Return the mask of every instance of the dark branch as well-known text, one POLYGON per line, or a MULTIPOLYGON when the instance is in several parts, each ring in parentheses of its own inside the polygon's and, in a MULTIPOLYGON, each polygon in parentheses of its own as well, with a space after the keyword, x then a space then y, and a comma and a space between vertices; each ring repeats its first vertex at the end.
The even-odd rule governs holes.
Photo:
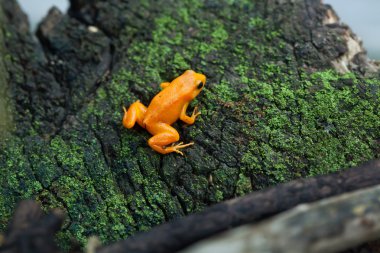
POLYGON ((22 201, 17 208, 1 246, 0 247, 0 252, 9 253, 58 253, 59 251, 56 245, 54 235, 61 227, 64 217, 64 213, 59 210, 54 210, 50 213, 46 215, 43 215, 40 205, 33 201, 22 201))

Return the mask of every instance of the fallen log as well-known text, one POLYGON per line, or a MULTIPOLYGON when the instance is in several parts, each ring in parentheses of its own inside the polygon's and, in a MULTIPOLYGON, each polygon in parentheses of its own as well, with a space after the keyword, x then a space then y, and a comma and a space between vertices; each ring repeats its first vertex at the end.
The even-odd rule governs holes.
POLYGON ((243 226, 201 242, 192 246, 181 253, 228 253, 232 252, 237 253, 259 253, 263 252, 270 253, 328 253, 341 252, 359 244, 380 238, 380 185, 348 193, 325 199, 309 204, 303 204, 263 222, 256 224, 243 226))
MULTIPOLYGON (((218 204, 201 212, 173 222, 161 225, 148 232, 139 234, 129 239, 96 249, 96 253, 141 252, 176 252, 199 241, 204 240, 216 235, 225 230, 242 225, 257 227, 265 225, 245 225, 250 223, 259 221, 292 208, 297 205, 308 203, 329 197, 338 201, 343 200, 352 202, 352 216, 346 215, 351 213, 346 210, 341 210, 344 215, 340 216, 340 211, 332 212, 335 216, 330 217, 334 222, 326 221, 332 229, 341 229, 342 224, 351 220, 355 224, 355 215, 359 215, 362 222, 358 225, 365 225, 369 223, 361 215, 368 214, 357 201, 370 201, 367 206, 372 214, 374 209, 378 207, 372 198, 376 197, 378 202, 377 193, 380 181, 380 159, 339 173, 307 179, 297 180, 269 189, 251 194, 247 196, 218 204), (364 190, 358 193, 357 190, 373 186, 377 189, 366 195, 364 190)), ((53 236, 59 229, 64 217, 61 211, 55 210, 44 217, 39 205, 31 201, 25 201, 20 203, 9 226, 8 230, 0 244, 0 251, 10 253, 20 252, 20 247, 36 250, 32 252, 58 252, 53 236)), ((351 242, 359 243, 375 238, 373 229, 370 236, 364 238, 362 234, 351 234, 351 242)), ((335 208, 335 202, 330 200, 323 200, 322 206, 327 208, 335 208)), ((302 208, 298 207, 288 213, 305 213, 305 204, 302 208)), ((289 239, 285 233, 278 236, 277 241, 283 242, 289 239)), ((341 245, 336 242, 336 247, 344 250, 355 243, 341 245)), ((298 221, 301 226, 307 223, 307 217, 298 221)), ((317 203, 312 203, 309 208, 321 206, 317 203)), ((287 213, 278 215, 280 217, 289 217, 287 213)), ((287 224, 289 230, 295 228, 287 224)), ((365 230, 357 231, 368 234, 365 230)), ((323 240, 319 243, 325 245, 323 240)), ((268 220, 263 222, 268 225, 268 220)))
POLYGON ((120 242, 99 249, 96 253, 117 253, 121 252, 152 253, 167 253, 176 252, 200 240, 204 239, 231 228, 245 224, 259 221, 294 207, 303 203, 308 203, 334 196, 338 196, 345 193, 380 184, 380 160, 376 160, 352 169, 329 175, 306 179, 297 180, 265 190, 253 193, 246 196, 221 203, 213 206, 201 212, 186 217, 154 228, 148 232, 139 234, 120 242))

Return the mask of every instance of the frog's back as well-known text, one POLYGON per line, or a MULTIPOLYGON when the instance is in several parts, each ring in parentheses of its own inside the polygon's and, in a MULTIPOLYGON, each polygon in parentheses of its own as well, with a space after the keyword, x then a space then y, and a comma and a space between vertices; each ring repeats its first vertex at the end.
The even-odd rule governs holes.
POLYGON ((179 118, 182 108, 186 102, 186 98, 181 91, 176 85, 171 84, 156 95, 152 100, 147 109, 145 116, 144 122, 147 124, 162 122, 168 124, 172 124, 179 118))

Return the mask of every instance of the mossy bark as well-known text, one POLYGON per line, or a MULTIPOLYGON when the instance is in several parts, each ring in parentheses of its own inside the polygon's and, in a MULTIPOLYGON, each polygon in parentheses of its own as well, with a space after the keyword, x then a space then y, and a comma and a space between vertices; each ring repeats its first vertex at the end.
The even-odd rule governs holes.
MULTIPOLYGON (((0 57, 1 55, 0 62, 0 102, 0 138, 2 138, 10 128, 12 124, 12 120, 10 107, 8 105, 7 99, 8 83, 7 85, 8 74, 7 70, 5 66, 5 61, 10 60, 10 55, 7 51, 5 47, 4 42, 5 41, 4 36, 10 36, 5 32, 1 32, 0 35, 0 57)), ((0 7, 0 29, 5 29, 1 26, 5 21, 5 15, 0 7)))
MULTIPOLYGON (((288 253, 321 253, 319 252, 331 253, 342 252, 361 243, 379 238, 380 226, 379 204, 380 185, 326 199, 310 204, 306 204, 290 210, 258 224, 245 225, 224 233, 220 234, 216 237, 201 242, 180 253, 211 253, 215 252, 226 253, 234 252, 238 253, 255 252, 264 252, 273 253, 277 252, 288 253)), ((364 250, 361 252, 379 252, 373 249, 370 251, 364 250)))
POLYGON ((312 0, 224 1, 201 0, 177 1, 120 1, 88 1, 72 0, 68 14, 62 14, 56 9, 51 10, 38 29, 38 43, 29 33, 26 19, 13 0, 0 0, 0 9, 5 13, 0 48, 11 56, 4 66, 9 92, 4 95, 8 105, 13 107, 14 128, 1 140, 0 163, 0 226, 4 228, 16 203, 21 199, 33 198, 41 202, 44 208, 61 207, 69 214, 59 240, 64 243, 73 237, 84 243, 88 235, 97 234, 106 244, 162 223, 202 209, 214 203, 295 178, 327 173, 350 167, 379 156, 380 144, 380 82, 376 66, 366 59, 364 51, 348 27, 340 25, 331 8, 312 0), (169 81, 190 68, 208 76, 206 87, 194 103, 200 106, 202 114, 194 125, 174 124, 184 142, 194 141, 196 145, 185 150, 186 156, 174 154, 163 156, 150 149, 146 142, 150 135, 138 126, 128 131, 121 126, 122 108, 139 99, 146 105, 159 90, 159 83, 169 81))
MULTIPOLYGON (((313 205, 333 198, 341 198, 346 195, 361 192, 357 189, 366 189, 378 186, 380 181, 380 160, 374 160, 360 166, 336 173, 305 179, 299 179, 260 191, 256 191, 241 197, 221 202, 200 212, 158 226, 145 233, 141 233, 118 242, 98 249, 97 253, 120 253, 124 252, 145 253, 174 253, 195 245, 200 241, 211 241, 222 236, 223 232, 234 228, 238 230, 245 226, 256 226, 260 221, 267 222, 269 217, 283 216, 283 213, 292 212, 288 210, 300 209, 307 204, 313 205)), ((355 244, 371 240, 379 233, 360 230, 350 239, 355 240, 348 244, 343 242, 336 246, 342 249, 346 249, 355 244)), ((329 229, 337 231, 337 237, 343 236, 341 228, 345 226, 345 219, 338 219, 334 222, 326 221, 318 216, 321 224, 330 224, 329 229)), ((296 223, 288 226, 288 231, 298 231, 295 226, 310 226, 310 220, 316 220, 315 213, 305 214, 305 216, 296 223)), ((330 212, 340 217, 350 214, 346 204, 339 205, 340 211, 330 212)), ((310 238, 314 232, 323 236, 332 234, 311 230, 303 233, 303 238, 310 238)), ((238 241, 234 241, 233 235, 229 240, 227 235, 225 243, 234 247, 238 241)), ((220 248, 228 252, 236 252, 238 248, 233 249, 219 243, 220 248)), ((286 241, 286 235, 279 232, 282 241, 286 241)), ((261 252, 264 250, 245 250, 245 252, 261 252)), ((283 247, 284 251, 291 247, 292 242, 287 247, 283 247)), ((213 249, 208 252, 217 252, 222 251, 213 249)), ((273 240, 272 244, 277 245, 277 240, 273 240)), ((330 203, 330 208, 334 209, 334 204, 330 203)), ((371 198, 377 195, 371 194, 371 198)), ((302 252, 309 252, 307 249, 302 252)), ((320 238, 320 243, 324 240, 320 238)), ((329 238, 325 238, 327 243, 329 238)), ((327 214, 324 218, 328 219, 327 214)))

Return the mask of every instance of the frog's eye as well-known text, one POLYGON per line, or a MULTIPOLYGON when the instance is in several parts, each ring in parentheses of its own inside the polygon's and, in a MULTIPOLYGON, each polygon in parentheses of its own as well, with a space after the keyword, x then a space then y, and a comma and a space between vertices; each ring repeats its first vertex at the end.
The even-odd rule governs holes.
POLYGON ((201 89, 203 87, 203 83, 204 82, 200 81, 197 87, 197 89, 201 89))

